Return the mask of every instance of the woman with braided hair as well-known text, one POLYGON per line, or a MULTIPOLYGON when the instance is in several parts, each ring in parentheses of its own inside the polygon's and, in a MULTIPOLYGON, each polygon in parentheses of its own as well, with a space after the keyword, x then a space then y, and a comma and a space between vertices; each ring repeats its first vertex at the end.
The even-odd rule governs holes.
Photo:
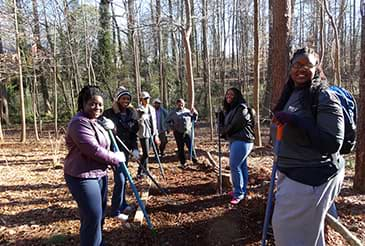
MULTIPOLYGON (((318 54, 311 48, 303 48, 296 51, 290 60, 289 78, 284 88, 278 103, 275 107, 273 121, 284 126, 283 135, 277 155, 278 180, 275 204, 272 221, 275 241, 275 245, 325 245, 324 232, 324 222, 326 214, 338 193, 344 177, 344 160, 339 152, 344 136, 344 119, 340 102, 336 95, 326 87, 326 81, 320 66, 318 54), (319 98, 315 116, 312 109, 314 97, 319 98)), ((272 136, 275 136, 276 127, 273 127, 272 136)))

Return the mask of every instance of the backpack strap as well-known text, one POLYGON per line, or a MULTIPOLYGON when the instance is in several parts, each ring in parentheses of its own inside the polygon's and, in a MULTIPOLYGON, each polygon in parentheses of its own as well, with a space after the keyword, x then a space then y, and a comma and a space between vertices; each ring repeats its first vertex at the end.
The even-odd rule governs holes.
POLYGON ((311 90, 310 97, 310 102, 311 104, 310 109, 315 120, 316 122, 318 110, 319 99, 320 93, 321 91, 327 89, 321 84, 311 90))

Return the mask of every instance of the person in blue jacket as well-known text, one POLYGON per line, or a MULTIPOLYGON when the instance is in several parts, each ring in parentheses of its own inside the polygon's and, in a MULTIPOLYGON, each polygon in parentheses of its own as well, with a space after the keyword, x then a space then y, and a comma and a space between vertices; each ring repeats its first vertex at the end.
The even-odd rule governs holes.
POLYGON ((168 113, 166 109, 161 105, 162 103, 160 99, 156 98, 153 102, 153 105, 155 109, 156 117, 156 121, 158 133, 160 141, 159 149, 158 147, 160 157, 163 157, 167 142, 168 142, 167 135, 166 136, 167 132, 166 118, 168 113))
MULTIPOLYGON (((324 230, 324 221, 327 213, 338 193, 344 177, 344 160, 339 152, 344 136, 344 119, 340 102, 336 95, 325 87, 326 81, 319 62, 319 56, 312 48, 307 48, 298 49, 293 55, 290 62, 289 78, 282 92, 280 99, 274 109, 274 122, 284 125, 283 135, 277 155, 278 178, 275 205, 272 220, 275 242, 277 246, 296 245, 325 245, 324 230), (325 88, 319 90, 317 111, 315 117, 312 111, 313 92, 317 90, 318 86, 325 88)), ((275 136, 276 127, 273 127, 272 136, 275 136)))

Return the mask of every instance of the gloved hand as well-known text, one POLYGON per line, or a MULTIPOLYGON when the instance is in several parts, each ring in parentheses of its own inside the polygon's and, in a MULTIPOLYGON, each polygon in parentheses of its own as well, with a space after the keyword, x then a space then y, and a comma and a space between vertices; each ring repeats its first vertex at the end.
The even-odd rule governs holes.
POLYGON ((138 160, 140 156, 139 153, 138 149, 134 149, 132 152, 132 159, 136 161, 137 160, 138 160))
POLYGON ((274 113, 274 121, 276 120, 278 122, 282 124, 287 124, 291 125, 296 126, 298 122, 298 118, 295 114, 281 111, 279 112, 274 113))
POLYGON ((117 157, 118 161, 121 162, 126 162, 126 157, 124 153, 124 152, 119 151, 114 153, 118 156, 117 157))
POLYGON ((115 125, 112 120, 109 119, 105 117, 103 117, 97 121, 107 130, 113 130, 115 127, 115 125))

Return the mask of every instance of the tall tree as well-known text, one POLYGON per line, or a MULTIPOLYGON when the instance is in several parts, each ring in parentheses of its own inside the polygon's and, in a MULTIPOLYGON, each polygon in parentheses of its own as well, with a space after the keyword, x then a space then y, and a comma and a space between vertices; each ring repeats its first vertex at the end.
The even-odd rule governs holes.
POLYGON ((184 0, 185 8, 185 13, 186 17, 185 22, 185 26, 183 29, 183 39, 185 51, 185 66, 186 78, 188 86, 188 104, 190 107, 194 107, 195 98, 194 83, 193 77, 192 62, 192 58, 190 42, 190 38, 192 30, 191 6, 191 4, 190 0, 184 0))
POLYGON ((209 113, 210 131, 210 135, 211 141, 213 138, 213 108, 212 104, 211 85, 209 59, 208 38, 208 31, 207 33, 208 27, 208 7, 207 0, 202 0, 202 27, 203 49, 203 68, 204 72, 203 75, 204 85, 208 85, 208 93, 207 91, 208 97, 209 113))
POLYGON ((276 71, 272 75, 273 86, 272 99, 271 101, 272 105, 276 105, 278 99, 285 84, 288 71, 290 39, 291 23, 291 0, 283 0, 281 1, 273 1, 273 7, 272 5, 273 15, 273 32, 272 36, 273 44, 273 48, 272 53, 268 54, 276 59, 271 59, 272 63, 267 65, 272 67, 272 71, 276 71))
POLYGON ((259 57, 260 46, 259 39, 259 0, 255 0, 254 3, 254 95, 253 93, 254 101, 254 107, 256 111, 256 117, 255 136, 256 134, 255 142, 256 146, 260 146, 262 145, 260 128, 260 109, 259 104, 260 106, 259 98, 260 100, 260 77, 259 68, 260 70, 259 57))
POLYGON ((334 52, 335 55, 334 60, 335 80, 335 84, 340 85, 341 85, 340 57, 340 46, 339 42, 338 31, 337 27, 336 22, 333 15, 330 11, 328 5, 327 0, 323 0, 324 8, 330 20, 332 28, 333 28, 334 34, 335 51, 334 52))
POLYGON ((20 110, 21 126, 22 130, 21 135, 21 142, 25 143, 26 139, 26 126, 25 109, 24 90, 23 79, 22 60, 20 44, 20 36, 23 35, 19 33, 18 12, 17 3, 18 5, 17 0, 13 0, 14 18, 15 26, 16 46, 16 50, 18 62, 19 80, 20 103, 20 107, 21 111, 20 110))
POLYGON ((133 71, 135 83, 136 88, 137 102, 139 102, 139 97, 141 92, 140 71, 139 66, 140 60, 138 40, 137 31, 135 20, 135 15, 134 0, 128 0, 128 27, 129 41, 132 52, 131 51, 133 58, 133 71))
POLYGON ((112 100, 113 97, 112 91, 109 84, 111 80, 113 68, 113 54, 112 56, 113 51, 111 37, 111 25, 110 4, 110 0, 101 0, 100 3, 99 8, 100 20, 99 18, 100 26, 98 34, 98 69, 99 81, 108 88, 109 95, 112 100))
POLYGON ((360 79, 359 88, 360 92, 359 103, 359 116, 357 124, 359 126, 358 129, 356 156, 356 162, 354 182, 354 188, 360 192, 365 193, 365 131, 364 127, 365 121, 365 0, 362 0, 361 7, 360 5, 362 18, 361 33, 362 31, 361 40, 362 40, 361 45, 361 52, 360 75, 360 79))
POLYGON ((35 75, 40 78, 39 79, 41 88, 41 92, 43 97, 44 112, 47 114, 51 114, 51 108, 50 99, 48 91, 49 91, 47 83, 47 80, 42 72, 42 67, 39 66, 37 57, 38 58, 39 57, 38 53, 43 49, 40 38, 40 27, 38 9, 38 1, 36 0, 32 0, 33 14, 33 38, 35 45, 35 52, 33 55, 33 66, 35 66, 34 71, 35 75))

